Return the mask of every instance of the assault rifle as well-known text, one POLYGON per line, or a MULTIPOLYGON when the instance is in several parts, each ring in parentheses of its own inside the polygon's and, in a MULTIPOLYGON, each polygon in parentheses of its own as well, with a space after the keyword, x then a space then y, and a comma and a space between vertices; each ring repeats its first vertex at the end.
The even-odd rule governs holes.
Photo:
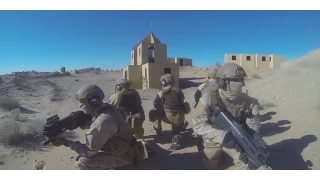
POLYGON ((35 138, 41 136, 46 136, 46 141, 42 144, 46 145, 52 142, 52 138, 57 136, 61 134, 67 130, 72 130, 77 128, 83 125, 92 119, 91 115, 86 114, 82 111, 75 111, 77 112, 73 112, 69 115, 68 116, 61 119, 59 117, 57 114, 52 116, 47 119, 46 120, 46 124, 43 126, 44 128, 42 132, 34 137, 35 138))
POLYGON ((248 132, 246 127, 240 124, 235 121, 233 115, 226 110, 222 107, 218 105, 213 107, 213 115, 215 119, 216 120, 212 120, 216 126, 220 129, 221 128, 226 130, 232 133, 236 140, 238 145, 240 146, 240 150, 242 151, 249 162, 252 165, 256 168, 263 166, 271 170, 271 168, 267 165, 267 161, 269 154, 269 153, 265 151, 267 146, 265 142, 257 133, 253 132, 248 132))

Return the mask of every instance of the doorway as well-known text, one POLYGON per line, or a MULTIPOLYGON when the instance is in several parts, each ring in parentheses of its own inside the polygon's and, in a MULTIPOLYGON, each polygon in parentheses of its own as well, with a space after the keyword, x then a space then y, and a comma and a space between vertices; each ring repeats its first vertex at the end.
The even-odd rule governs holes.
POLYGON ((171 74, 171 68, 164 68, 164 74, 168 74, 166 73, 171 74))

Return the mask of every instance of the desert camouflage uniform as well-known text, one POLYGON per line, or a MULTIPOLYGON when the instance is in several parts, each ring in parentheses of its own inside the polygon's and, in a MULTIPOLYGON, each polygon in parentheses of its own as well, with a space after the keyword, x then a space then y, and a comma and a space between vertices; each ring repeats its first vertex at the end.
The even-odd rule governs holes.
POLYGON ((78 153, 80 158, 76 159, 76 166, 82 169, 112 169, 131 163, 135 155, 134 137, 132 135, 132 131, 129 125, 125 121, 123 114, 115 107, 111 105, 106 104, 102 104, 100 112, 95 115, 89 129, 85 134, 86 143, 82 144, 78 141, 75 142, 71 141, 67 141, 66 146, 78 153))
POLYGON ((83 144, 78 141, 72 141, 57 137, 52 143, 56 146, 60 146, 62 142, 64 146, 68 147, 80 155, 76 159, 76 165, 81 169, 115 169, 130 163, 135 167, 137 160, 147 158, 148 156, 148 150, 144 142, 138 142, 133 136, 131 127, 126 123, 124 114, 116 107, 107 103, 102 103, 105 96, 103 90, 98 86, 91 83, 80 88, 75 95, 75 97, 79 102, 79 106, 85 114, 92 116, 92 120, 88 121, 84 124, 80 125, 76 124, 69 127, 69 129, 75 129, 79 127, 82 129, 89 129, 85 134, 85 144, 83 144))
POLYGON ((216 66, 208 71, 208 79, 198 87, 194 95, 194 98, 196 103, 195 108, 196 106, 203 94, 217 88, 218 87, 216 83, 215 76, 216 78, 216 73, 218 69, 216 66))
MULTIPOLYGON (((154 109, 150 110, 149 115, 149 120, 153 123, 153 127, 158 135, 161 134, 162 128, 161 122, 164 122, 170 124, 173 136, 172 141, 172 145, 173 145, 177 145, 178 148, 179 144, 181 138, 180 133, 184 131, 189 124, 185 121, 185 114, 191 113, 190 106, 188 102, 184 102, 185 99, 184 94, 181 89, 174 87, 174 80, 173 76, 169 74, 164 74, 166 75, 161 76, 160 80, 163 86, 161 91, 158 92, 156 97, 153 103, 154 105, 154 109)), ((175 150, 176 148, 171 149, 172 146, 168 150, 175 150)))
POLYGON ((177 89, 172 86, 166 86, 168 87, 163 87, 163 89, 157 93, 157 97, 154 101, 154 106, 157 107, 157 110, 154 110, 149 113, 153 114, 151 116, 150 122, 152 120, 154 129, 158 132, 162 132, 162 127, 161 123, 164 122, 170 124, 172 128, 172 133, 175 134, 180 134, 183 130, 184 132, 185 119, 185 115, 183 110, 181 109, 183 108, 184 96, 183 92, 179 89, 177 89), (165 97, 163 97, 163 93, 170 92, 173 90, 174 92, 175 90, 180 99, 179 98, 181 105, 178 110, 168 109, 164 108, 163 106, 163 102, 161 102, 161 99, 165 97))
MULTIPOLYGON (((218 88, 210 90, 211 91, 205 93, 200 99, 192 118, 194 134, 200 136, 202 140, 202 147, 200 149, 202 156, 202 161, 205 167, 209 169, 217 169, 221 158, 222 152, 224 152, 233 158, 233 163, 236 164, 230 168, 235 169, 249 169, 248 165, 240 152, 237 148, 238 146, 234 144, 232 146, 228 146, 227 137, 227 131, 215 128, 214 124, 210 123, 209 118, 213 114, 211 107, 217 104, 225 107, 239 122, 247 127, 250 131, 252 130, 259 133, 260 123, 259 104, 257 100, 242 92, 242 87, 244 84, 244 79, 245 73, 241 66, 231 63, 230 63, 223 66, 223 68, 218 70, 219 78, 217 81, 218 88)), ((257 169, 264 169, 262 167, 257 169)))
POLYGON ((139 94, 136 90, 132 89, 125 89, 123 90, 115 93, 111 95, 109 99, 109 103, 114 105, 120 109, 125 113, 126 118, 126 122, 130 125, 133 130, 134 136, 138 139, 142 139, 144 134, 143 123, 145 119, 144 110, 143 110, 141 98, 139 94), (131 97, 126 97, 122 94, 126 94, 130 96, 131 97))

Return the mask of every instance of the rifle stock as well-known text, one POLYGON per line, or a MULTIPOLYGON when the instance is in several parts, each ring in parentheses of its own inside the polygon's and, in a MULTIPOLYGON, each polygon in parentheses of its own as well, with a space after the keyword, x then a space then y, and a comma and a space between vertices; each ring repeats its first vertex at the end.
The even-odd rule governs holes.
POLYGON ((222 126, 224 126, 227 131, 231 132, 236 139, 237 143, 243 151, 248 159, 255 168, 262 166, 266 167, 267 169, 271 169, 267 164, 267 160, 269 155, 270 154, 264 150, 267 148, 267 145, 263 139, 256 133, 255 132, 250 134, 243 125, 237 123, 231 113, 230 113, 222 107, 220 106, 214 106, 213 108, 215 119, 216 117, 217 122, 220 122, 222 126))

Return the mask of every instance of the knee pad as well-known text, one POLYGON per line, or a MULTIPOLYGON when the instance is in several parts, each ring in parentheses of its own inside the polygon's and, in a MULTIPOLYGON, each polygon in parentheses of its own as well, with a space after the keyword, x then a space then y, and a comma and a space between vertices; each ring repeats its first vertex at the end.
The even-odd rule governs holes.
POLYGON ((144 129, 141 127, 136 127, 133 129, 134 137, 136 137, 136 139, 142 139, 144 134, 144 129))
POLYGON ((217 169, 222 153, 222 149, 216 150, 212 150, 211 152, 211 148, 204 148, 202 152, 201 151, 202 155, 202 162, 204 166, 208 169, 217 169))
POLYGON ((209 160, 207 156, 203 154, 202 157, 202 163, 204 167, 210 170, 213 170, 218 168, 219 160, 220 160, 220 156, 218 156, 214 157, 210 159, 209 160))

